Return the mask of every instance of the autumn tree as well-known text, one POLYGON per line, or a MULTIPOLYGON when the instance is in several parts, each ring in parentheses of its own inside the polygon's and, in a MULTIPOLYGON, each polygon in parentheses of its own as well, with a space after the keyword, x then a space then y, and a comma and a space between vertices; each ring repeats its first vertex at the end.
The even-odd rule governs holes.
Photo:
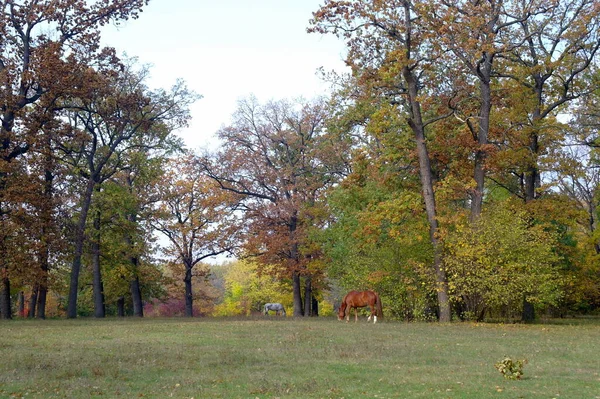
POLYGON ((346 62, 350 65, 361 87, 382 97, 404 117, 413 134, 415 150, 418 155, 418 167, 421 184, 421 189, 429 226, 429 236, 434 254, 433 265, 440 312, 439 321, 450 321, 447 280, 442 264, 442 248, 439 236, 439 225, 431 157, 429 152, 426 129, 436 121, 448 115, 443 100, 450 101, 442 81, 438 80, 432 65, 439 56, 431 52, 433 36, 424 30, 420 23, 421 16, 411 0, 380 2, 342 1, 328 1, 315 13, 309 31, 333 34, 347 40, 348 54, 346 62), (436 97, 440 102, 424 101, 424 99, 436 97))
MULTIPOLYGON (((600 46, 598 1, 592 0, 564 1, 556 0, 547 4, 537 5, 533 3, 525 10, 536 16, 522 20, 512 39, 522 44, 512 48, 505 61, 505 77, 510 80, 505 84, 510 88, 506 91, 512 95, 513 115, 517 117, 511 123, 513 127, 508 134, 509 146, 515 156, 514 176, 518 179, 516 194, 529 204, 530 210, 538 207, 532 200, 544 200, 543 173, 551 173, 552 158, 557 157, 557 147, 562 143, 564 130, 559 122, 559 115, 566 112, 575 100, 585 97, 597 87, 588 77, 597 55, 600 46)), ((524 302, 523 320, 532 320, 535 316, 531 304, 524 302)))
POLYGON ((485 313, 495 311, 495 315, 519 315, 522 304, 522 298, 538 306, 557 306, 564 295, 564 280, 559 268, 559 256, 555 249, 559 238, 542 224, 531 226, 526 212, 521 205, 515 201, 503 201, 489 207, 476 222, 469 226, 458 224, 455 231, 445 242, 446 251, 445 266, 450 276, 452 298, 457 302, 461 317, 482 321, 485 313))
MULTIPOLYGON (((92 63, 98 52, 100 26, 112 22, 116 23, 131 18, 136 18, 147 0, 116 0, 108 3, 103 1, 84 2, 67 0, 51 1, 5 0, 0 3, 0 110, 0 212, 4 221, 4 216, 11 210, 10 202, 19 202, 19 198, 14 198, 10 187, 18 158, 30 150, 36 141, 35 135, 44 123, 50 120, 57 100, 74 88, 70 78, 73 72, 92 63)), ((2 281, 0 292, 2 307, 0 314, 5 318, 10 318, 10 281, 6 265, 0 263, 0 277, 2 281)), ((9 225, 0 228, 3 233, 8 232, 9 225)), ((7 244, 2 236, 0 250, 7 244)), ((0 258, 7 259, 3 252, 0 258)))
POLYGON ((279 265, 275 272, 281 276, 292 280, 294 307, 294 316, 309 315, 305 302, 310 303, 312 286, 319 281, 322 271, 319 262, 320 250, 310 245, 307 232, 323 223, 322 208, 324 190, 336 182, 339 176, 346 169, 342 158, 346 152, 345 143, 328 134, 325 124, 327 106, 322 100, 293 102, 285 101, 271 102, 261 105, 254 97, 239 102, 238 109, 234 114, 232 124, 219 130, 218 137, 223 141, 222 148, 216 153, 202 159, 203 170, 225 190, 243 197, 243 212, 248 235, 245 247, 246 255, 256 256, 262 265, 279 265), (302 300, 302 279, 304 279, 305 301, 302 300))
MULTIPOLYGON (((170 92, 163 90, 152 92, 146 86, 147 69, 137 70, 134 63, 124 64, 117 63, 101 73, 92 69, 84 71, 82 79, 86 80, 87 96, 72 98, 65 106, 66 116, 70 119, 73 131, 78 137, 74 143, 62 148, 65 158, 76 170, 83 182, 83 186, 80 199, 80 209, 76 229, 67 314, 70 319, 77 316, 77 297, 79 276, 85 240, 86 225, 94 192, 100 189, 102 183, 119 171, 128 167, 126 153, 142 148, 151 149, 164 147, 171 138, 171 133, 176 129, 185 125, 189 116, 188 105, 196 99, 195 93, 189 92, 183 82, 177 82, 170 92)), ((93 261, 96 311, 98 317, 104 317, 100 269, 99 261, 93 261)), ((94 231, 99 230, 97 223, 94 231)))
MULTIPOLYGON (((576 107, 572 107, 573 116, 568 125, 565 145, 554 163, 554 178, 561 193, 570 200, 570 208, 578 214, 570 219, 577 225, 573 229, 576 234, 580 255, 574 259, 574 290, 571 302, 579 310, 588 311, 600 307, 600 273, 598 259, 600 259, 600 231, 599 227, 600 213, 600 182, 598 144, 600 129, 600 89, 596 89, 590 95, 578 100, 576 107)), ((589 87, 597 87, 597 80, 600 76, 597 71, 591 75, 589 87)))
POLYGON ((134 316, 143 317, 143 299, 154 298, 152 294, 161 291, 160 286, 164 281, 158 260, 154 256, 157 244, 153 229, 149 224, 151 202, 157 200, 151 193, 150 184, 154 182, 154 176, 158 176, 158 170, 151 170, 165 165, 157 159, 144 159, 144 166, 131 159, 131 167, 118 172, 102 184, 102 189, 94 194, 91 214, 95 215, 90 222, 100 224, 97 229, 88 224, 87 229, 96 233, 94 237, 89 238, 89 250, 85 252, 85 263, 90 264, 97 258, 102 271, 102 288, 106 305, 111 304, 116 305, 117 315, 125 316, 127 306, 131 308, 134 316))
POLYGON ((29 301, 29 317, 45 318, 46 312, 46 302, 50 286, 51 263, 61 263, 66 253, 67 238, 60 232, 66 225, 64 216, 68 201, 65 201, 66 193, 60 193, 61 184, 64 188, 66 167, 58 161, 55 155, 55 139, 61 135, 57 131, 63 128, 63 124, 57 120, 45 123, 39 133, 40 137, 33 148, 24 158, 29 166, 29 175, 27 181, 27 189, 22 192, 30 192, 29 199, 23 198, 30 206, 28 215, 30 219, 27 223, 34 243, 32 253, 40 267, 22 268, 29 276, 26 283, 31 288, 31 295, 29 301))
POLYGON ((418 177, 410 176, 410 172, 389 174, 385 179, 386 169, 374 160, 365 165, 359 161, 354 166, 353 173, 327 197, 334 221, 322 235, 324 251, 330 259, 327 270, 329 276, 340 288, 337 294, 338 303, 346 292, 352 289, 373 289, 377 291, 385 304, 386 314, 393 318, 408 320, 430 320, 437 317, 435 311, 437 302, 435 288, 435 277, 431 272, 431 247, 426 238, 428 233, 427 221, 420 211, 422 207, 422 199, 420 195, 418 177))
POLYGON ((228 192, 219 189, 215 182, 204 175, 197 165, 195 157, 189 153, 170 162, 161 181, 156 183, 155 190, 158 199, 152 224, 168 241, 165 251, 175 266, 183 266, 183 280, 185 287, 185 316, 193 317, 193 300, 192 277, 205 277, 208 272, 204 267, 199 271, 197 267, 203 260, 233 251, 238 244, 239 235, 242 231, 237 216, 237 199, 228 192))
POLYGON ((540 7, 542 11, 537 13, 537 17, 524 20, 519 26, 520 30, 514 34, 524 44, 513 49, 507 61, 510 67, 505 75, 521 88, 524 94, 518 101, 526 101, 522 111, 524 123, 521 129, 516 129, 518 143, 522 143, 520 149, 526 148, 528 156, 519 175, 523 184, 523 191, 519 194, 527 201, 532 201, 541 195, 541 173, 544 169, 544 159, 546 155, 552 155, 552 148, 563 139, 556 133, 561 131, 555 119, 561 112, 566 112, 567 106, 575 100, 586 96, 599 86, 588 78, 600 47, 600 15, 598 2, 593 0, 581 0, 573 1, 555 0, 546 5, 540 7))

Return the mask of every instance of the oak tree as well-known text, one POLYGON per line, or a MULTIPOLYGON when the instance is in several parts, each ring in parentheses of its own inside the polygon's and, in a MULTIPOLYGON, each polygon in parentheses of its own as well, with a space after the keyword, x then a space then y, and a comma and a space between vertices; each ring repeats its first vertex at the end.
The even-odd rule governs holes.
POLYGON ((276 100, 262 105, 253 97, 239 102, 238 110, 234 113, 232 124, 219 130, 218 135, 223 144, 219 152, 203 158, 202 165, 204 171, 224 189, 242 197, 244 218, 248 232, 245 248, 246 256, 254 256, 264 265, 278 265, 274 272, 285 278, 292 280, 294 309, 294 316, 310 315, 305 303, 310 303, 312 286, 318 283, 323 270, 319 266, 320 250, 310 245, 309 230, 323 225, 322 208, 324 191, 334 183, 345 170, 344 155, 347 151, 343 141, 338 141, 327 132, 325 124, 327 113, 326 103, 322 100, 289 102, 276 100), (305 282, 305 299, 302 299, 302 278, 305 282))
POLYGON ((440 311, 440 321, 450 321, 447 280, 442 264, 442 249, 439 237, 439 225, 433 175, 426 131, 428 126, 447 115, 445 104, 422 100, 429 96, 443 99, 449 96, 443 92, 444 85, 436 78, 432 65, 439 56, 432 52, 434 36, 424 30, 420 22, 422 16, 414 6, 415 2, 409 0, 376 2, 348 1, 335 1, 329 0, 315 13, 309 31, 334 34, 347 40, 348 54, 346 62, 353 68, 353 72, 358 78, 358 84, 384 97, 390 104, 398 106, 398 111, 406 120, 412 131, 419 164, 418 168, 421 181, 422 193, 429 225, 430 240, 434 250, 433 270, 436 277, 436 289, 440 311))
POLYGON ((194 299, 192 285, 193 277, 206 277, 208 271, 204 268, 197 270, 202 261, 218 255, 233 252, 237 245, 241 230, 237 213, 237 198, 219 188, 215 182, 204 175, 197 165, 195 156, 188 153, 180 158, 172 160, 166 169, 162 180, 156 183, 154 189, 159 200, 155 205, 154 217, 151 222, 154 228, 166 238, 168 242, 165 251, 174 264, 183 266, 183 278, 185 293, 185 316, 192 317, 194 299))

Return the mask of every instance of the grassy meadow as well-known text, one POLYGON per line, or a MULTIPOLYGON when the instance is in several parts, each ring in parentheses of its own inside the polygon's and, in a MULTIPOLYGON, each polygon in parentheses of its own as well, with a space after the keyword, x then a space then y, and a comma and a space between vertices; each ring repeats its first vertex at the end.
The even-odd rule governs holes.
POLYGON ((454 324, 386 322, 375 324, 339 322, 329 319, 262 318, 142 319, 13 320, 0 322, 0 398, 347 398, 551 398, 600 399, 600 320, 572 320, 558 324, 515 325, 459 323, 454 324), (493 366, 505 356, 527 360, 522 380, 506 380, 493 366))

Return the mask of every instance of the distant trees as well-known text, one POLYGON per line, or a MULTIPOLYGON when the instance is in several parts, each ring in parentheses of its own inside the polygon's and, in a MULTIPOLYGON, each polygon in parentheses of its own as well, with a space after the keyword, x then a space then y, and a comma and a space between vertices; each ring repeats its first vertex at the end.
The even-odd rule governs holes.
POLYGON ((238 221, 236 196, 229 192, 220 190, 214 181, 203 175, 193 156, 189 154, 169 163, 162 180, 155 182, 154 190, 157 200, 152 225, 156 230, 164 235, 168 241, 166 251, 176 265, 183 265, 183 279, 185 290, 185 316, 193 317, 193 299, 192 276, 208 277, 208 270, 197 270, 197 265, 204 260, 221 254, 233 252, 237 245, 240 234, 243 230, 238 221))
POLYGON ((204 158, 201 163, 204 173, 216 181, 222 189, 237 194, 242 200, 242 209, 247 234, 244 248, 246 256, 253 256, 264 265, 279 265, 271 271, 292 281, 293 292, 294 316, 310 315, 313 286, 322 283, 323 270, 320 249, 311 245, 310 230, 324 225, 326 215, 324 211, 325 191, 334 184, 345 171, 344 155, 347 150, 343 141, 338 141, 326 131, 327 106, 325 102, 318 100, 313 102, 301 101, 295 103, 282 101, 259 104, 255 98, 241 100, 230 126, 222 128, 217 134, 224 144, 214 155, 204 158))
POLYGON ((220 274, 224 284, 223 290, 223 300, 215 307, 215 316, 248 315, 262 313, 264 304, 271 302, 281 302, 287 309, 292 303, 292 293, 289 289, 289 280, 283 281, 279 279, 272 273, 267 272, 259 273, 260 266, 250 261, 237 260, 232 262, 228 262, 214 268, 216 272, 220 274))

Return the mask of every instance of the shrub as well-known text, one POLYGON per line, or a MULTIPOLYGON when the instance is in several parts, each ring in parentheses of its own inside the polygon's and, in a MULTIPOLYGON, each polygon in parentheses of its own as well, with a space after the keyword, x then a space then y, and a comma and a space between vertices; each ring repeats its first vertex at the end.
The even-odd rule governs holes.
POLYGON ((527 359, 513 361, 510 357, 506 356, 503 360, 495 364, 495 367, 506 379, 515 380, 521 379, 523 372, 523 366, 527 363, 527 359))

